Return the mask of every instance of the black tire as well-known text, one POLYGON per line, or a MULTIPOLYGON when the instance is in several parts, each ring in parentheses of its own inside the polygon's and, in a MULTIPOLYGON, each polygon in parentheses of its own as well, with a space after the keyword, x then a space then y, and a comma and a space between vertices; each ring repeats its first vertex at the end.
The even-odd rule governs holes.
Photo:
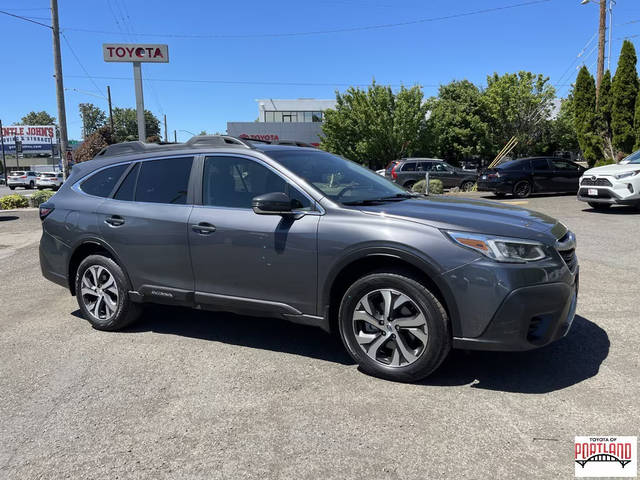
POLYGON ((13 186, 8 187, 11 189, 9 190, 13 190, 11 191, 15 190, 15 188, 17 187, 13 186))
POLYGON ((29 189, 33 189, 35 184, 34 183, 33 181, 30 181, 28 188, 29 189))
POLYGON ((405 188, 409 190, 411 190, 413 186, 414 186, 416 182, 411 180, 409 181, 408 181, 402 186, 405 188))
POLYGON ((370 375, 395 381, 410 382, 417 381, 426 377, 435 371, 442 363, 450 351, 452 342, 448 317, 442 305, 430 291, 414 279, 395 273, 372 273, 357 280, 346 292, 342 299, 339 311, 339 329, 341 338, 349 354, 359 364, 362 371, 370 375), (405 295, 418 307, 426 320, 427 340, 417 359, 407 365, 393 366, 385 364, 368 356, 357 341, 353 316, 362 297, 379 289, 392 289, 405 295))
POLYGON ((121 268, 116 262, 109 258, 101 255, 92 255, 85 258, 80 264, 77 270, 75 281, 77 301, 84 318, 88 320, 94 328, 99 330, 112 331, 119 330, 129 325, 138 318, 142 309, 141 305, 132 302, 129 298, 128 293, 131 289, 128 279, 121 268), (90 311, 82 291, 82 283, 84 274, 89 268, 94 266, 101 267, 105 269, 114 279, 118 294, 115 304, 115 312, 109 318, 99 318, 99 311, 97 316, 90 311))
POLYGON ((493 195, 497 198, 501 199, 506 197, 506 194, 502 192, 494 192, 493 195))
POLYGON ((460 190, 464 192, 468 192, 472 190, 472 189, 475 184, 475 182, 471 181, 463 181, 460 185, 460 190))
POLYGON ((515 197, 522 198, 528 198, 532 191, 531 184, 526 180, 521 180, 514 185, 513 189, 513 193, 515 197))
POLYGON ((595 210, 600 210, 600 211, 604 210, 608 210, 611 206, 611 204, 605 203, 592 202, 588 202, 588 205, 595 210))

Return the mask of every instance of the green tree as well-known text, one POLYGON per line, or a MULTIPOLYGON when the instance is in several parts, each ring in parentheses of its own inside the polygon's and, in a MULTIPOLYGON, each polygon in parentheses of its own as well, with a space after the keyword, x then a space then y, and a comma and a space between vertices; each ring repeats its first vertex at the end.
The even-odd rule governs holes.
POLYGON ((550 130, 550 117, 556 90, 549 83, 548 77, 530 72, 521 71, 517 73, 507 74, 500 76, 496 73, 487 77, 487 87, 483 95, 483 101, 488 123, 493 153, 497 154, 513 135, 518 139, 518 145, 514 150, 514 154, 534 154, 543 152, 546 148, 544 140, 545 136, 550 130))
POLYGON ((351 87, 343 94, 336 92, 337 107, 326 111, 322 128, 324 136, 321 144, 323 148, 373 168, 380 168, 392 160, 411 155, 419 149, 424 128, 427 106, 423 102, 423 93, 420 87, 402 88, 395 95, 390 87, 378 85, 374 81, 367 90, 351 87))
POLYGON ((635 112, 634 125, 635 139, 635 143, 633 149, 634 151, 640 148, 640 91, 636 101, 635 112))
MULTIPOLYGON (((116 143, 121 142, 138 140, 138 135, 136 110, 132 108, 121 108, 117 107, 113 109, 114 133, 114 139, 116 143)), ((146 132, 147 136, 159 136, 160 132, 160 121, 150 111, 145 110, 144 114, 146 127, 146 132)))
POLYGON ((90 103, 80 103, 79 108, 80 116, 82 120, 84 133, 84 138, 85 138, 93 133, 101 127, 105 125, 106 121, 106 115, 104 111, 90 103))
POLYGON ((427 103, 429 115, 426 125, 428 132, 427 137, 429 141, 429 154, 455 162, 475 156, 485 156, 489 150, 489 127, 485 120, 481 90, 467 79, 440 86, 438 97, 430 98, 427 103))
POLYGON ((574 119, 578 142, 584 158, 591 167, 602 155, 600 148, 600 140, 597 134, 595 103, 596 90, 594 78, 590 73, 585 65, 580 70, 577 77, 573 93, 574 101, 574 119))
POLYGON ((551 129, 550 134, 550 149, 554 151, 577 151, 579 147, 575 126, 574 111, 574 99, 571 93, 567 98, 562 100, 558 115, 550 124, 551 129))
POLYGON ((616 72, 613 78, 612 87, 612 120, 613 146, 618 150, 625 153, 631 153, 635 142, 634 123, 635 105, 639 87, 636 67, 637 59, 635 48, 630 41, 624 40, 616 72))
POLYGON ((45 111, 36 112, 32 111, 25 115, 18 124, 25 125, 51 125, 55 124, 55 117, 51 116, 45 111))
POLYGON ((608 70, 604 73, 600 88, 599 96, 596 109, 597 130, 602 140, 602 150, 607 157, 614 158, 615 154, 613 149, 612 136, 612 114, 613 100, 611 91, 612 87, 611 72, 608 70))

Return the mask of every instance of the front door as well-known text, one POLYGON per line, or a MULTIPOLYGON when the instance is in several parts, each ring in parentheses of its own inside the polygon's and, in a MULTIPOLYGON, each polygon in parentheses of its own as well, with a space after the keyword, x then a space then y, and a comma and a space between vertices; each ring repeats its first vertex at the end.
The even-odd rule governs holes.
POLYGON ((202 188, 202 205, 194 206, 189 221, 189 236, 197 302, 218 304, 232 310, 255 310, 259 313, 316 313, 317 272, 317 229, 320 216, 313 201, 269 167, 257 160, 238 156, 212 155, 204 158, 202 188), (289 195, 295 209, 305 213, 294 217, 275 215, 258 215, 251 209, 251 201, 255 196, 273 192, 284 192, 289 195))
POLYGON ((193 291, 193 274, 191 269, 187 233, 187 223, 192 207, 187 202, 187 193, 193 157, 182 157, 142 161, 133 165, 113 196, 104 200, 98 208, 98 219, 101 235, 114 250, 125 265, 134 289, 149 295, 159 291, 151 287, 164 287, 177 291, 171 294, 174 300, 179 300, 181 290, 185 298, 193 291))
POLYGON ((554 175, 553 182, 554 180, 555 191, 562 192, 577 192, 579 187, 578 184, 582 171, 578 165, 568 161, 559 159, 552 159, 551 162, 554 171, 554 175))
POLYGON ((458 185, 458 181, 457 175, 453 169, 453 168, 443 162, 433 162, 431 165, 430 175, 430 179, 437 179, 443 182, 443 188, 450 188, 458 185))

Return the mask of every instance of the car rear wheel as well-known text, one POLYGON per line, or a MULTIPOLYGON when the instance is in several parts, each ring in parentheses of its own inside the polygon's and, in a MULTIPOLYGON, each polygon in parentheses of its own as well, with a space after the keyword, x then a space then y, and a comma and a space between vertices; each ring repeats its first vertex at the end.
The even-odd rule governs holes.
POLYGON ((403 185, 404 187, 405 188, 410 190, 414 186, 416 182, 411 180, 412 181, 408 181, 403 185))
POLYGON ((596 210, 606 210, 610 208, 612 204, 604 203, 592 202, 588 202, 588 205, 592 208, 596 210))
POLYGON ((514 186, 513 191, 514 195, 519 198, 524 198, 528 197, 531 193, 531 185, 528 181, 525 180, 517 182, 514 186))
POLYGON ((475 184, 475 182, 471 181, 464 181, 460 186, 460 190, 464 192, 468 192, 472 191, 473 187, 475 184))
POLYGON ((91 255, 84 259, 80 264, 77 271, 75 280, 77 300, 84 317, 90 322, 93 327, 99 330, 115 331, 125 327, 137 319, 141 311, 141 306, 132 302, 127 295, 130 289, 128 280, 120 266, 110 258, 99 255, 91 255))
POLYGON ((349 353, 365 373, 396 381, 416 381, 426 377, 438 368, 451 349, 451 340, 448 317, 442 305, 430 291, 414 279, 394 273, 374 273, 359 279, 348 289, 342 300, 339 313, 339 327, 342 340, 349 353))
POLYGON ((15 190, 15 188, 17 187, 13 186, 8 187, 11 189, 9 190, 13 190, 11 191, 15 190))
POLYGON ((33 189, 34 187, 34 183, 35 182, 31 181, 29 183, 28 189, 33 189))

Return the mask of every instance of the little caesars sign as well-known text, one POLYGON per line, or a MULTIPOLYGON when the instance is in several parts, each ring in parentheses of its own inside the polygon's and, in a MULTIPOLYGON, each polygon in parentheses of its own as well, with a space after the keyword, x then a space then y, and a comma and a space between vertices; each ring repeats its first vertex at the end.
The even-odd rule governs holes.
POLYGON ((146 132, 144 116, 144 105, 141 66, 141 62, 152 63, 169 63, 169 57, 168 46, 165 44, 103 44, 103 57, 105 62, 131 62, 133 66, 134 80, 136 100, 136 113, 138 128, 138 134, 139 140, 144 142, 146 139, 146 132))

